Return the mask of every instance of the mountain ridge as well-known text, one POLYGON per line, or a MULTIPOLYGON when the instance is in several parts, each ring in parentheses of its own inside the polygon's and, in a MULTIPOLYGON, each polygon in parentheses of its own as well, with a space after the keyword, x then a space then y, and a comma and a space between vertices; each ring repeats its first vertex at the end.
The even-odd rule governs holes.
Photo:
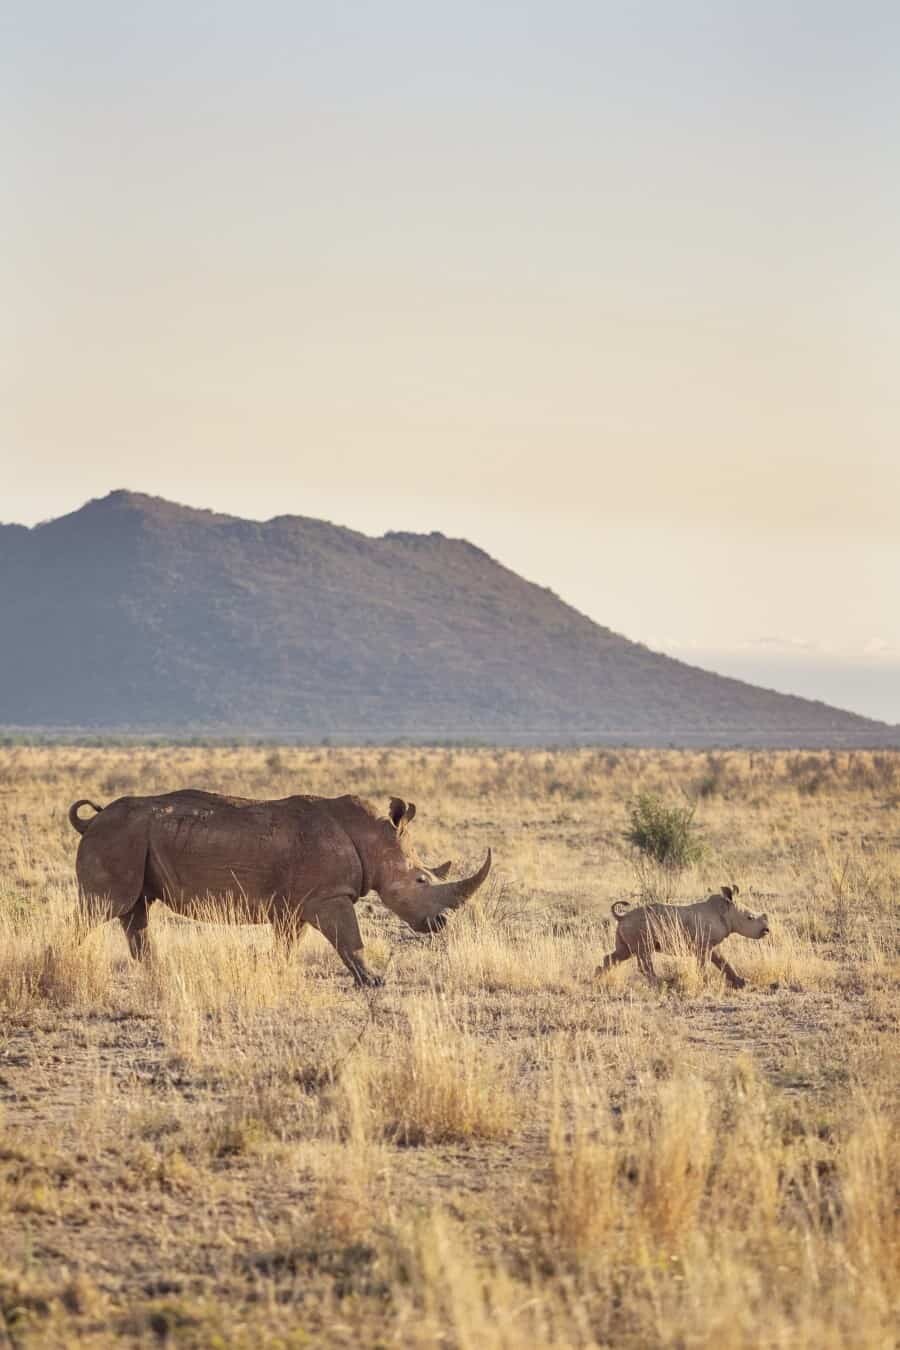
POLYGON ((586 617, 548 589, 522 578, 466 539, 393 530, 377 538, 316 518, 285 514, 257 522, 121 489, 33 527, 0 524, 0 628, 8 652, 0 666, 0 722, 7 725, 208 732, 274 730, 298 739, 467 739, 514 742, 690 744, 894 744, 897 729, 814 701, 768 691, 650 651, 586 617))

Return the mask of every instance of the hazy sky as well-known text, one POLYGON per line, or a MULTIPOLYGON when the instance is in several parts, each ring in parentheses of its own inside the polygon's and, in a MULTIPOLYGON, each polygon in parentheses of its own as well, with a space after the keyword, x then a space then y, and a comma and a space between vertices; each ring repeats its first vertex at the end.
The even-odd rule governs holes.
POLYGON ((11 0, 0 19, 0 286, 0 519, 34 523, 121 485, 259 518, 287 512, 325 517, 375 533, 402 527, 464 535, 614 629, 700 662, 900 721, 900 7, 892 3, 729 2, 433 4, 64 3, 11 0))

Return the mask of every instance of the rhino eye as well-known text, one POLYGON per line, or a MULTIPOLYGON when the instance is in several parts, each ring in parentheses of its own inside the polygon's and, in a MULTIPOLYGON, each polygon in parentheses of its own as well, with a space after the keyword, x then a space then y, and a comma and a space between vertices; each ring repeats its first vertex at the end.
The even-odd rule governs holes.
POLYGON ((429 878, 423 874, 419 874, 416 878, 416 884, 429 884, 429 878))

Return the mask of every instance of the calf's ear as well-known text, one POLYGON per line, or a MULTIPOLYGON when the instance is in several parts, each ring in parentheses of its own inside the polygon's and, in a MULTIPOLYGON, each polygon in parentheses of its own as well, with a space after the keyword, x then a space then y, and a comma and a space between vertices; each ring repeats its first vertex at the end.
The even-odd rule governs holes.
POLYGON ((721 893, 729 902, 733 901, 734 896, 739 893, 739 887, 733 884, 731 885, 721 885, 721 893))

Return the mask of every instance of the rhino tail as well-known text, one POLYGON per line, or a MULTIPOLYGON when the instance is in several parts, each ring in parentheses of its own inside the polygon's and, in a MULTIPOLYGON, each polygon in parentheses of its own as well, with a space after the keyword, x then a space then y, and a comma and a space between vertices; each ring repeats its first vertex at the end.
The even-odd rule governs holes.
POLYGON ((97 815, 104 809, 87 799, 80 799, 72 804, 68 813, 69 824, 82 836, 92 823, 96 816, 86 820, 80 818, 78 813, 83 806, 89 806, 97 815))
POLYGON ((618 901, 613 903, 611 910, 613 917, 618 921, 622 919, 629 908, 628 902, 624 901, 618 901))

